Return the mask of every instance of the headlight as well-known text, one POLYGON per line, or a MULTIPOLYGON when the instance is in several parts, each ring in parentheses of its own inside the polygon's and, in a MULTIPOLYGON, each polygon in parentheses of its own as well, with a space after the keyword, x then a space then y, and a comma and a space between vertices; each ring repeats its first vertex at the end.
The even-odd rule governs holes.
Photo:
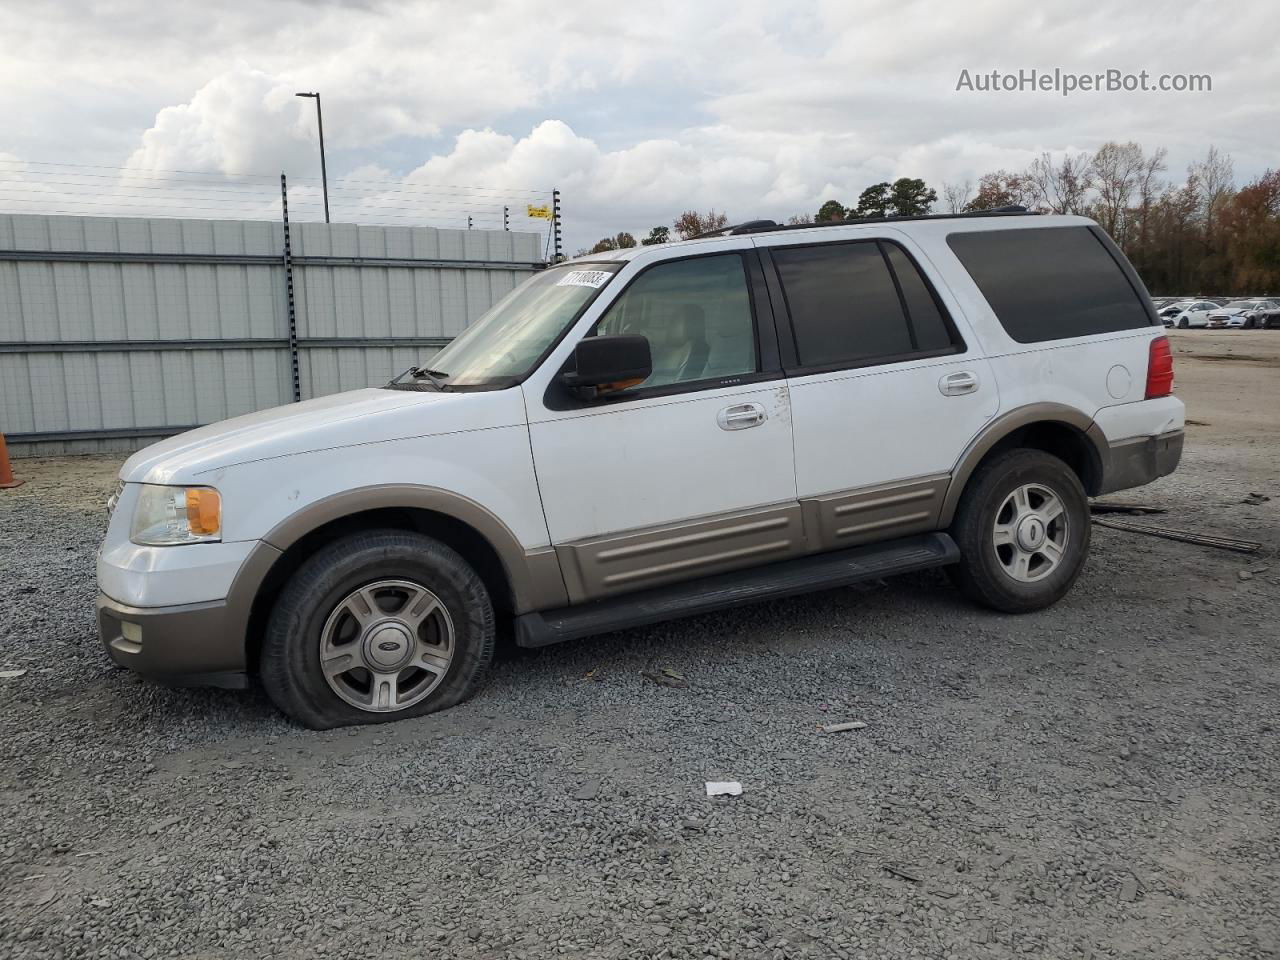
POLYGON ((215 542, 221 539, 221 499, 217 491, 208 487, 180 487, 143 484, 140 489, 131 527, 131 541, 141 545, 173 545, 202 542, 215 542))

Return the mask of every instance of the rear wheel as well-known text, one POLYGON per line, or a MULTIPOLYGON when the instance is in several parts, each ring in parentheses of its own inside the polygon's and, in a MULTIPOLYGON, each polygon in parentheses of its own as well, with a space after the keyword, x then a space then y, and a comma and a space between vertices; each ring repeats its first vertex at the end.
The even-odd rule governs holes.
POLYGON ((390 529, 353 535, 330 544, 303 563, 282 591, 268 622, 260 664, 261 682, 275 705, 299 722, 314 729, 393 720, 441 710, 472 695, 493 657, 494 617, 488 592, 476 572, 450 547, 420 534, 390 529))
POLYGON ((1078 477, 1062 460, 1038 450, 1018 449, 998 455, 978 468, 965 489, 951 531, 961 551, 962 561, 949 569, 954 580, 969 597, 994 609, 1013 613, 1028 612, 1051 605, 1067 593, 1079 574, 1088 551, 1091 534, 1087 496, 1078 477))

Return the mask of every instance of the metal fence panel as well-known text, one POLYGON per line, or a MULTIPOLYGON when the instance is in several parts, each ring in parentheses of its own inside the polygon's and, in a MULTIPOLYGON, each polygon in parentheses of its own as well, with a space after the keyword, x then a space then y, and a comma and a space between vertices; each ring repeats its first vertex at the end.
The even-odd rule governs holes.
MULTIPOLYGON (((0 425, 15 456, 132 450, 170 432, 292 401, 292 381, 282 223, 254 221, 121 218, 0 214, 0 425)), ((307 223, 291 227, 300 389, 303 399, 384 382, 412 364, 424 361, 541 265, 544 238, 535 233, 307 223)))

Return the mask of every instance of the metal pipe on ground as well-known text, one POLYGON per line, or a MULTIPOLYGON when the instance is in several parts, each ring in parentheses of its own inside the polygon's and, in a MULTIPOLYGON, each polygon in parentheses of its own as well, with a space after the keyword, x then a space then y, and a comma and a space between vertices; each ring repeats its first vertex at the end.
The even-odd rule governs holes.
POLYGON ((1108 516, 1094 516, 1092 520, 1093 524, 1133 533, 1137 533, 1159 538, 1242 553, 1257 553, 1262 547, 1262 543, 1241 539, 1201 534, 1171 528, 1151 526, 1108 516))

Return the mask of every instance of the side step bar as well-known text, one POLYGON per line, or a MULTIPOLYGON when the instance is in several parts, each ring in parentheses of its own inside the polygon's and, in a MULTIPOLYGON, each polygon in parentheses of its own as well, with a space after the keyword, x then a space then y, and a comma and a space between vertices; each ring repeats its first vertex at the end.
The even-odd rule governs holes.
POLYGON ((540 647, 572 639, 719 610, 736 605, 850 585, 862 581, 951 564, 961 559, 958 548, 949 535, 940 532, 919 535, 737 571, 559 609, 524 614, 515 618, 515 642, 520 647, 540 647))

